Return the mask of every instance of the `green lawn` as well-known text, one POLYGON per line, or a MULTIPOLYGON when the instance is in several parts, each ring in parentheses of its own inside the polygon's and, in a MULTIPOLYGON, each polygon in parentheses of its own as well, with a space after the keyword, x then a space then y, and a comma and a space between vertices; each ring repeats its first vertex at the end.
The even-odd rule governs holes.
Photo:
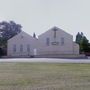
POLYGON ((90 64, 58 64, 42 63, 0 63, 0 90, 90 90, 90 64))

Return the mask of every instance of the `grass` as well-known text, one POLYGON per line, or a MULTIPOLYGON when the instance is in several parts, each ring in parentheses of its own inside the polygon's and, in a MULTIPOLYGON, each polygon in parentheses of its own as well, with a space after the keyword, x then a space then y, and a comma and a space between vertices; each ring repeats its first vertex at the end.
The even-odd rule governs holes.
POLYGON ((48 63, 0 63, 0 90, 90 90, 90 64, 58 64, 50 63, 52 64, 48 63))

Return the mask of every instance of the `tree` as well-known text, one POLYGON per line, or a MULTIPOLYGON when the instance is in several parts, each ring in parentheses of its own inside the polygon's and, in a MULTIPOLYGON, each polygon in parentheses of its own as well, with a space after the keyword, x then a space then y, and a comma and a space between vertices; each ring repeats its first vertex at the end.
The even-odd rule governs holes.
POLYGON ((36 38, 36 34, 34 33, 33 32, 33 37, 36 38))
POLYGON ((1 47, 0 50, 0 58, 4 53, 1 47))
POLYGON ((83 35, 82 31, 80 35, 79 31, 78 34, 76 36, 76 44, 77 42, 80 46, 80 42, 83 36, 83 35))
POLYGON ((79 44, 80 48, 80 52, 82 53, 82 52, 86 53, 84 52, 90 52, 90 45, 89 40, 85 37, 87 36, 84 36, 83 32, 79 33, 78 31, 78 34, 76 36, 76 43, 79 44))
POLYGON ((8 21, 4 21, 0 22, 0 48, 1 46, 3 51, 4 49, 4 53, 7 48, 7 40, 11 38, 21 32, 22 30, 20 29, 23 27, 19 24, 17 24, 13 21, 7 22, 8 21))
POLYGON ((81 39, 80 45, 81 49, 80 47, 81 51, 82 52, 90 52, 89 41, 85 36, 81 39))
POLYGON ((0 22, 0 33, 1 37, 5 39, 6 40, 10 39, 11 38, 17 34, 21 32, 21 30, 22 26, 19 24, 17 24, 13 21, 9 21, 11 22, 2 21, 4 22, 0 22))

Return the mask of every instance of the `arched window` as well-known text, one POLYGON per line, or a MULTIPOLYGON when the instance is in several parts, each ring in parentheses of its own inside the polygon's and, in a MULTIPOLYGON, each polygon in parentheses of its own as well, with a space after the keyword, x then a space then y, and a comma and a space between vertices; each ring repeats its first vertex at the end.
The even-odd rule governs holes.
POLYGON ((13 52, 16 52, 16 45, 14 43, 13 48, 13 52))
POLYGON ((46 38, 46 45, 49 46, 50 44, 50 38, 46 38))
POLYGON ((64 45, 64 37, 62 37, 61 40, 61 45, 64 45))

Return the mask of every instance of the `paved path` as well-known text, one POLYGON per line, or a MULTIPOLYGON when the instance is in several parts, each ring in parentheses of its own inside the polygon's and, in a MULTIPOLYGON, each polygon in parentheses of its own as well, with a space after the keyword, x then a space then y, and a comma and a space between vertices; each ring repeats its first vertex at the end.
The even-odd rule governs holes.
POLYGON ((37 62, 51 63, 90 63, 90 59, 63 59, 49 58, 16 58, 12 59, 0 59, 0 62, 34 62, 32 63, 37 62))

